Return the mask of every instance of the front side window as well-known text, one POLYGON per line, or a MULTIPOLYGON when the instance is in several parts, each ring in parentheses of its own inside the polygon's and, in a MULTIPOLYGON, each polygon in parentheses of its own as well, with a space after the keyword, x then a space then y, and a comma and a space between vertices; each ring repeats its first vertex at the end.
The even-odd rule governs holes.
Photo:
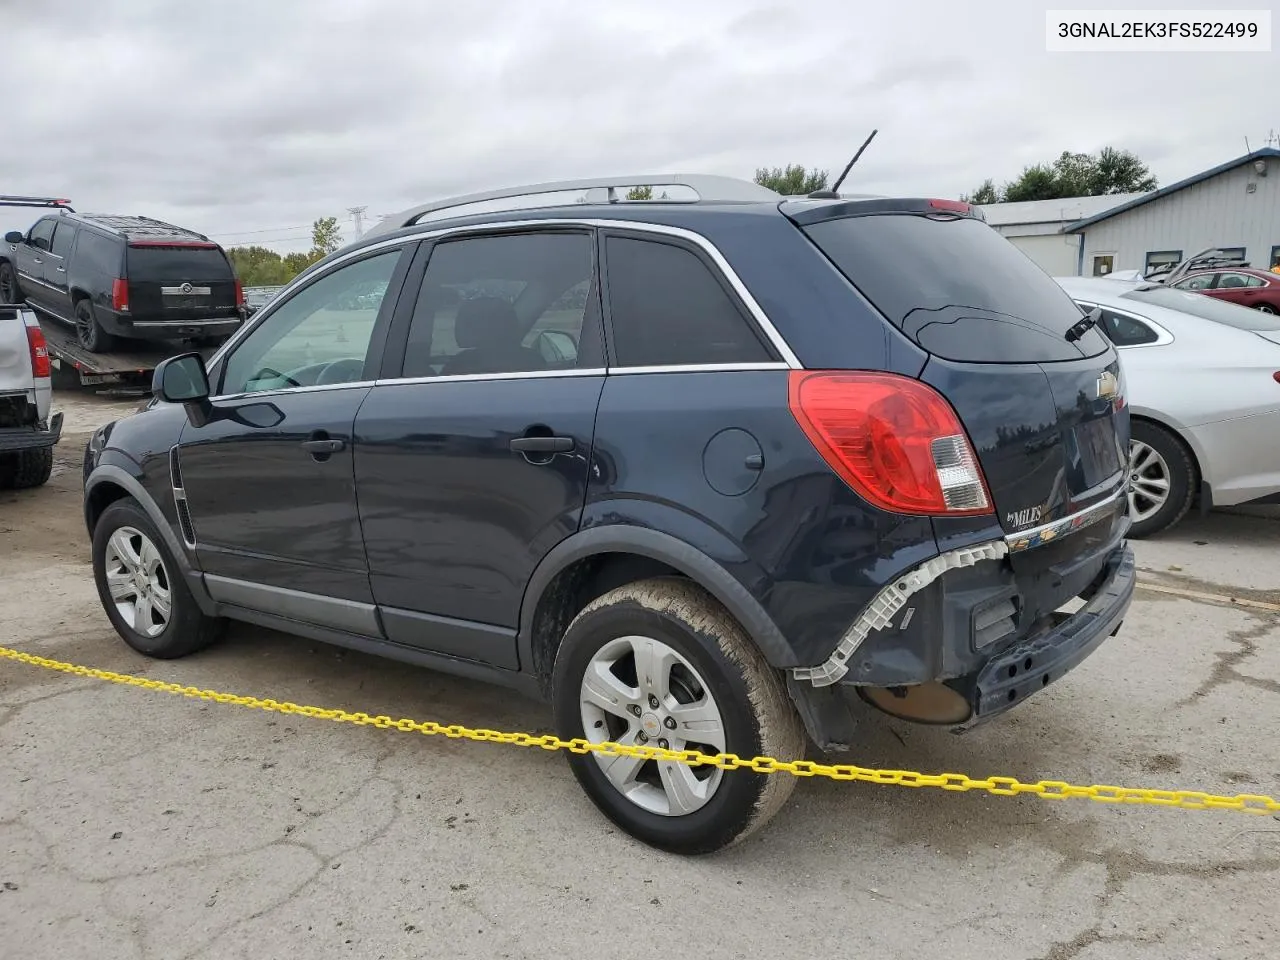
POLYGON ((616 367, 632 367, 767 363, 775 359, 710 268, 691 250, 664 242, 610 236, 605 244, 610 312, 616 367))
POLYGON ((551 232, 475 237, 440 242, 432 249, 415 307, 406 345, 402 376, 408 378, 549 372, 602 366, 602 355, 592 237, 590 233, 551 232))
POLYGON ((309 386, 332 385, 362 381, 373 330, 384 295, 402 252, 396 249, 344 265, 299 290, 255 327, 235 348, 226 362, 220 393, 226 395, 309 386))
POLYGON ((28 242, 31 246, 40 250, 49 251, 56 221, 47 217, 37 222, 30 231, 28 242))
POLYGON ((1217 274, 1207 273, 1193 276, 1174 284, 1175 289, 1196 291, 1208 289, 1212 287, 1214 278, 1217 274))

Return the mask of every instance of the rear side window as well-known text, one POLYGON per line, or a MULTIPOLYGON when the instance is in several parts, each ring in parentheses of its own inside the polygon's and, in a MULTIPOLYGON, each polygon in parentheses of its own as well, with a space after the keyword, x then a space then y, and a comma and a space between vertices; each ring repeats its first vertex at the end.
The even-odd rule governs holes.
POLYGON ((987 224, 972 218, 938 218, 914 215, 882 214, 847 217, 814 223, 804 228, 807 235, 878 310, 926 349, 953 360, 1001 362, 1070 360, 1103 352, 1108 348, 1101 336, 1087 334, 1072 344, 1064 335, 1081 320, 1081 312, 1063 290, 1031 260, 987 224))
POLYGON ((67 221, 59 221, 53 239, 51 253, 65 258, 70 254, 74 239, 76 228, 73 222, 67 221))
POLYGON ((119 243, 108 238, 86 230, 82 232, 75 251, 77 265, 96 274, 116 277, 120 271, 121 263, 121 248, 119 243))
POLYGON ((1150 288, 1137 288, 1122 294, 1125 299, 1175 310, 1239 329, 1253 331, 1280 331, 1280 317, 1228 301, 1195 293, 1188 293, 1161 286, 1155 286, 1150 288))
POLYGON ((1100 322, 1109 339, 1117 346, 1133 346, 1156 342, 1160 337, 1149 327, 1134 317, 1102 308, 1100 322))
POLYGON ((163 246, 129 246, 127 254, 127 269, 130 280, 138 282, 228 280, 233 277, 229 261, 218 247, 163 246))
POLYGON ((614 346, 614 366, 622 367, 673 366, 705 364, 766 363, 775 359, 711 269, 692 251, 668 243, 611 236, 606 241, 608 290, 614 346))

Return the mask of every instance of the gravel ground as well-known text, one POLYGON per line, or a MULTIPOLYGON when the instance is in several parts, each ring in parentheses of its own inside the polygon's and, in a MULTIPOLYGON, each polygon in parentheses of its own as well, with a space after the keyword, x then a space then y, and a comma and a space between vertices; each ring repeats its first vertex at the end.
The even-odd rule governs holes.
MULTIPOLYGON (((428 738, 203 703, 0 663, 0 957, 40 958, 515 957, 647 958, 657 955, 911 958, 927 954, 988 960, 1145 960, 1158 957, 1271 958, 1280 928, 1274 897, 1280 878, 1280 822, 1267 816, 985 796, 807 780, 772 825, 741 846, 702 860, 661 855, 614 831, 581 794, 562 759, 540 751, 428 738)), ((1137 545, 1144 587, 1120 635, 1060 682, 993 724, 961 737, 866 714, 857 753, 841 760, 899 768, 1280 796, 1280 526, 1273 511, 1194 518, 1166 537, 1137 545)), ((54 479, 43 489, 0 497, 0 643, 101 668, 277 699, 502 729, 543 731, 548 710, 503 691, 249 627, 234 627, 226 643, 184 662, 152 663, 130 652, 114 634, 96 602, 80 508, 78 464, 91 427, 136 405, 59 397, 68 418, 54 479)))

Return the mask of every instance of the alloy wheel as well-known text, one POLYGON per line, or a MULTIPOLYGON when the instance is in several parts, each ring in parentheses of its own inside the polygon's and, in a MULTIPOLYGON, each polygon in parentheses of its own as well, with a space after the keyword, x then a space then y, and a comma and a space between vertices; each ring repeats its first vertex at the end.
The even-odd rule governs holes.
MULTIPOLYGON (((674 750, 694 750, 704 753, 726 752, 725 724, 715 699, 690 661, 668 644, 650 637, 624 636, 606 643, 590 660, 580 686, 581 717, 586 739, 594 743, 611 742, 634 746, 649 745, 674 750)), ((683 816, 699 810, 711 800, 723 780, 723 769, 709 765, 695 766, 630 757, 593 754, 606 776, 619 792, 638 807, 661 816, 683 816)))
POLYGON ((1256 307, 1256 309, 1263 313, 1274 315, 1277 312, 1275 308, 1268 304, 1261 304, 1256 307))
POLYGON ((1167 462, 1151 445, 1133 439, 1130 444, 1128 501, 1131 519, 1135 523, 1148 519, 1160 511, 1168 500, 1170 489, 1170 470, 1167 462))
POLYGON ((139 634, 153 639, 166 629, 172 614, 172 598, 171 583, 167 570, 156 546, 147 536, 135 528, 123 526, 112 533, 106 548, 104 565, 108 589, 118 615, 139 634))

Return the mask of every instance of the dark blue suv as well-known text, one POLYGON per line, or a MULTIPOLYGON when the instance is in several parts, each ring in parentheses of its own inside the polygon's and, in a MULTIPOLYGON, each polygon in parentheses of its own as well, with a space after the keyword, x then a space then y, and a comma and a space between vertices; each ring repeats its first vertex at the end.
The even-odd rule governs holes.
MULTIPOLYGON (((1005 711, 1061 676, 1117 631, 1135 588, 1125 492, 1129 423, 1118 353, 1061 289, 963 203, 933 199, 784 198, 749 183, 712 177, 652 177, 554 184, 481 194, 407 211, 300 275, 205 364, 192 353, 158 367, 150 408, 98 430, 86 449, 84 501, 98 591, 114 627, 131 647, 155 657, 180 657, 210 644, 231 618, 512 687, 550 699, 561 737, 796 759, 810 738, 825 751, 857 746, 855 697, 903 719, 964 728, 1005 711), (694 197, 625 202, 619 192, 632 184, 669 185, 694 197), (542 205, 512 210, 514 196, 532 196, 542 205), (506 208, 461 216, 467 204, 506 208)), ((746 835, 783 805, 794 778, 590 754, 569 757, 578 780, 605 814, 646 843, 681 852, 713 851, 746 835)))

